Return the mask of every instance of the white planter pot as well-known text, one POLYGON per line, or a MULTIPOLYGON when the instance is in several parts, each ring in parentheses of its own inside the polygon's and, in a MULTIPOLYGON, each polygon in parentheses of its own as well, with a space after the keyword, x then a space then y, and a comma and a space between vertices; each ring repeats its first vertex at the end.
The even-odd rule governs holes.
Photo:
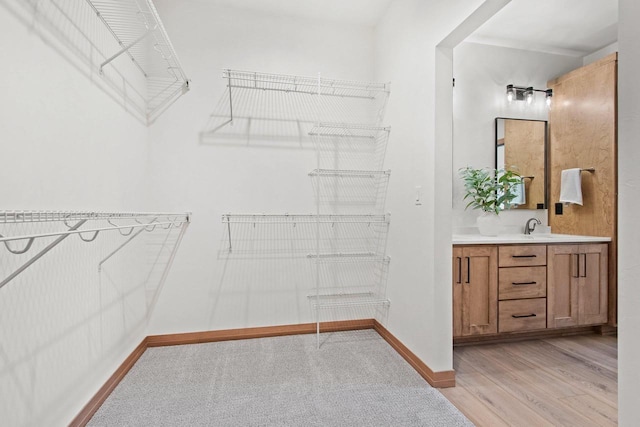
POLYGON ((483 212, 477 219, 476 223, 480 233, 485 236, 497 236, 499 232, 501 227, 501 223, 499 215, 489 212, 483 212))

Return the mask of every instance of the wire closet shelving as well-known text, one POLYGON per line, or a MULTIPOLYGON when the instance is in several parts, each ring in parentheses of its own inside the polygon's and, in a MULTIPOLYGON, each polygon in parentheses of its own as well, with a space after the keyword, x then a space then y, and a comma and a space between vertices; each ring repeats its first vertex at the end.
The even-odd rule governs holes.
POLYGON ((152 0, 9 0, 17 4, 16 9, 28 14, 27 19, 34 23, 34 28, 57 41, 58 45, 72 55, 67 55, 83 74, 87 75, 127 110, 147 125, 151 123, 182 95, 189 90, 189 82, 152 0))
POLYGON ((387 272, 390 260, 386 253, 386 238, 391 217, 383 211, 390 171, 382 170, 390 129, 381 125, 390 91, 389 83, 363 82, 225 69, 223 73, 227 88, 228 108, 225 114, 213 114, 205 134, 225 133, 248 139, 255 136, 266 139, 279 131, 293 140, 311 141, 316 154, 316 168, 309 172, 316 202, 316 214, 224 214, 221 219, 227 228, 230 254, 234 249, 232 228, 237 227, 315 226, 315 236, 306 234, 301 240, 314 243, 314 248, 305 256, 315 264, 314 292, 308 296, 309 304, 315 313, 319 346, 321 312, 367 307, 386 310, 391 303, 386 297, 387 272))
POLYGON ((212 113, 206 128, 201 134, 201 138, 220 137, 247 139, 308 140, 313 127, 321 123, 337 123, 365 129, 382 120, 389 93, 389 84, 281 74, 275 74, 225 69, 222 75, 226 82, 226 101, 212 113))
MULTIPOLYGON (((6 277, 0 281, 0 288, 6 285, 70 236, 77 235, 80 240, 86 243, 94 242, 101 233, 116 231, 123 237, 128 238, 100 261, 97 266, 99 271, 104 263, 127 245, 143 232, 151 232, 157 229, 169 230, 174 229, 180 229, 178 245, 190 221, 190 213, 142 212, 109 212, 87 211, 0 211, 0 242, 10 254, 17 256, 25 255, 32 251, 36 252, 33 256, 21 262, 19 266, 6 277), (20 232, 25 225, 35 226, 39 224, 49 225, 45 231, 32 232, 28 233, 20 232), (35 242, 44 241, 37 249, 35 242), (84 226, 94 222, 100 222, 96 225, 84 226), (14 231, 10 236, 5 230, 14 231)), ((170 258, 171 262, 177 249, 177 244, 170 258)), ((163 273, 163 282, 166 277, 163 273)))

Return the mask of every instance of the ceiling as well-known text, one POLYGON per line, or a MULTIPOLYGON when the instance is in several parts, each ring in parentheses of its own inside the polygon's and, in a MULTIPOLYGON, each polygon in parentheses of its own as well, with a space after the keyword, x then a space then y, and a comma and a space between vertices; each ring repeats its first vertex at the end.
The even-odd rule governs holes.
POLYGON ((513 0, 469 37, 465 41, 522 49, 575 56, 585 56, 617 41, 618 0, 513 0))
MULTIPOLYGON (((575 56, 584 56, 617 41, 618 0, 513 0, 469 37, 465 41, 529 50, 575 56)), ((221 6, 296 18, 312 19, 318 21, 371 26, 375 26, 387 10, 393 0, 199 0, 221 6)))
POLYGON ((207 2, 222 6, 293 17, 359 25, 375 26, 386 11, 392 0, 206 0, 207 2))

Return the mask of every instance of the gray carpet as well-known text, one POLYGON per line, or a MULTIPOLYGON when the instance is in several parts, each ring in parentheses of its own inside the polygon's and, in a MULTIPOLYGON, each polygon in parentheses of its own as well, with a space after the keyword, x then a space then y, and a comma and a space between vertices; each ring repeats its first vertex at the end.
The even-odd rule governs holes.
POLYGON ((316 349, 315 335, 303 335, 167 347, 151 348, 147 350, 90 421, 89 426, 467 426, 473 425, 445 398, 424 380, 373 330, 321 334, 321 349, 316 349))

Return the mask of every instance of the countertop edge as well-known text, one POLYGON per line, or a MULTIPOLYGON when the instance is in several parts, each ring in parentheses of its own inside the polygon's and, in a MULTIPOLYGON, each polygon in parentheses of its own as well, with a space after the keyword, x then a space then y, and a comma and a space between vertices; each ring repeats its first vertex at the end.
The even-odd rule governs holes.
POLYGON ((559 244, 582 243, 606 243, 611 242, 611 238, 607 237, 572 235, 552 235, 548 237, 541 235, 533 237, 527 237, 523 235, 521 239, 514 236, 491 236, 469 235, 452 235, 452 245, 478 245, 501 244, 559 244))

